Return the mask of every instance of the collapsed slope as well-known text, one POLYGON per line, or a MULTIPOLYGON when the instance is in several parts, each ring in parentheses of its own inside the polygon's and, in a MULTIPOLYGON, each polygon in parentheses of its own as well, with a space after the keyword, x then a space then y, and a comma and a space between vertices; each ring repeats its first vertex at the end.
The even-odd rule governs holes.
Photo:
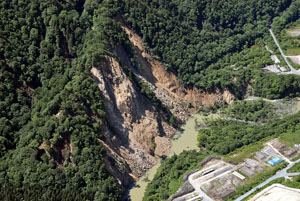
MULTIPOLYGON (((192 112, 196 111, 204 106, 210 106, 216 103, 224 103, 231 104, 235 97, 228 91, 212 93, 199 90, 195 88, 186 88, 181 84, 173 73, 166 71, 162 63, 152 58, 142 46, 142 40, 131 30, 127 27, 123 26, 130 40, 134 47, 138 62, 142 65, 139 69, 131 63, 128 54, 123 46, 118 46, 115 51, 124 65, 129 66, 134 75, 135 79, 129 78, 117 60, 108 56, 104 56, 98 67, 91 68, 91 73, 101 92, 104 103, 104 108, 107 114, 107 125, 106 138, 102 142, 105 146, 108 153, 120 164, 124 164, 126 174, 136 179, 141 176, 151 167, 156 163, 158 158, 168 154, 171 144, 171 139, 177 130, 170 123, 166 114, 164 114, 162 108, 154 104, 139 91, 137 79, 149 85, 150 90, 153 90, 156 97, 165 107, 169 108, 171 112, 180 122, 184 122, 192 112)), ((129 179, 124 179, 120 173, 118 173, 111 163, 106 163, 107 167, 114 176, 125 185, 129 184, 129 179)))
MULTIPOLYGON (((209 73, 221 69, 212 67, 205 72, 205 63, 201 62, 202 54, 197 58, 200 62, 194 68, 193 63, 183 61, 187 56, 191 55, 191 60, 196 59, 195 55, 188 52, 193 49, 188 40, 178 46, 176 55, 168 51, 163 52, 160 38, 157 48, 149 40, 157 41, 156 30, 150 28, 148 33, 144 22, 147 18, 158 29, 163 30, 164 24, 153 22, 152 15, 147 17, 140 11, 142 25, 131 21, 131 29, 123 23, 124 32, 116 19, 120 14, 125 16, 129 4, 133 10, 128 13, 131 17, 140 7, 140 3, 148 3, 152 2, 127 1, 123 2, 111 0, 103 1, 91 0, 87 1, 77 0, 69 2, 57 0, 50 4, 48 0, 34 1, 4 1, 0 2, 0 66, 1 94, 0 92, 1 122, 0 179, 3 184, 0 189, 0 196, 8 200, 63 200, 67 199, 96 200, 119 200, 122 193, 121 187, 107 171, 114 175, 120 185, 127 186, 154 164, 159 157, 167 154, 170 146, 170 139, 175 130, 172 125, 185 121, 190 112, 196 111, 202 107, 212 105, 216 102, 224 102, 231 103, 234 97, 229 90, 232 85, 231 76, 209 73), (153 45, 149 47, 160 56, 160 60, 154 59, 149 49, 144 48, 143 41, 153 45), (187 83, 189 77, 184 74, 193 73, 191 83, 187 83), (169 67, 173 65, 181 68, 182 72, 169 67), (167 52, 172 55, 172 59, 166 56, 167 52), (140 33, 142 40, 134 33, 140 33), (141 68, 135 65, 135 62, 141 64, 141 68), (204 76, 200 83, 194 83, 204 76), (222 84, 225 79, 227 84, 222 84)), ((289 1, 281 0, 274 8, 276 13, 285 8, 289 1)), ((173 38, 165 44, 166 50, 175 45, 178 40, 173 38)), ((196 32, 206 26, 213 32, 214 27, 199 23, 196 32)), ((207 38, 211 37, 208 31, 201 33, 207 38)), ((209 49, 214 49, 218 44, 212 43, 209 49)), ((173 1, 169 10, 180 1, 173 1)), ((186 20, 186 10, 180 10, 186 20)), ((250 32, 251 39, 255 38, 255 32, 250 32)), ((264 13, 272 13, 273 10, 268 8, 264 13)), ((245 25, 245 33, 252 29, 245 25)), ((164 12, 157 10, 161 18, 164 12)), ((198 43, 195 36, 192 45, 198 43)), ((179 37, 186 33, 182 29, 179 37)), ((183 22, 185 28, 191 25, 183 22)), ((226 54, 227 47, 221 51, 226 54)), ((174 25, 182 23, 180 19, 174 25)), ((213 61, 210 54, 205 54, 213 61)), ((187 10, 192 9, 183 5, 187 10)), ((172 29, 167 30, 173 34, 172 29)), ((218 17, 212 19, 218 21, 218 17)))
POLYGON ((175 108, 171 110, 175 116, 179 118, 180 120, 185 121, 189 115, 191 113, 195 112, 200 109, 204 106, 206 107, 214 105, 214 103, 223 103, 232 104, 235 98, 227 89, 223 90, 216 89, 214 92, 210 92, 193 87, 185 87, 179 80, 173 72, 167 71, 165 67, 162 62, 155 59, 151 56, 143 45, 143 42, 141 38, 121 20, 122 22, 122 27, 128 35, 129 39, 133 45, 136 53, 138 62, 141 64, 141 68, 137 68, 135 71, 136 75, 147 82, 151 87, 156 95, 164 104, 170 108, 175 108))
POLYGON ((154 107, 154 105, 142 95, 128 78, 119 64, 116 60, 110 57, 106 56, 101 63, 100 67, 91 69, 91 72, 102 93, 104 108, 107 114, 107 120, 108 124, 106 142, 119 155, 124 159, 129 166, 133 175, 139 177, 156 162, 155 156, 162 156, 167 154, 170 146, 170 137, 176 131, 165 120, 164 115, 154 107))

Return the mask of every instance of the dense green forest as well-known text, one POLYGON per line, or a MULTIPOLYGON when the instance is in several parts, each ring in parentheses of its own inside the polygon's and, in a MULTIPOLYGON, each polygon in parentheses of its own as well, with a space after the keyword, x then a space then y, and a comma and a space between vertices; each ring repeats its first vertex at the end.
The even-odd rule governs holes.
POLYGON ((183 183, 182 179, 184 174, 196 168, 199 168, 198 163, 208 156, 208 152, 184 151, 178 155, 174 155, 171 157, 164 160, 161 165, 157 171, 153 180, 147 187, 143 201, 148 201, 167 200, 170 195, 175 193, 178 189, 183 183))
POLYGON ((89 72, 90 66, 95 65, 100 61, 103 55, 111 54, 109 49, 126 41, 120 29, 112 17, 118 9, 112 1, 81 0, 71 1, 57 1, 37 0, 11 1, 5 0, 0 2, 0 113, 0 148, 0 200, 121 200, 122 190, 115 180, 105 169, 103 161, 105 154, 97 139, 104 137, 102 129, 105 119, 100 93, 89 72), (72 142, 72 146, 62 158, 62 148, 72 142))
POLYGON ((300 113, 296 113, 298 114, 288 116, 283 119, 270 122, 264 125, 258 125, 241 122, 237 121, 220 119, 214 120, 209 120, 207 123, 209 127, 208 129, 202 129, 199 131, 198 140, 199 146, 220 154, 227 154, 241 147, 258 141, 266 137, 271 136, 275 137, 282 133, 289 132, 294 132, 300 129, 300 113))
POLYGON ((269 25, 273 22, 272 27, 276 33, 285 28, 289 23, 297 20, 299 11, 299 0, 291 1, 287 0, 277 1, 239 1, 235 0, 225 1, 181 1, 175 0, 162 2, 157 0, 139 1, 128 0, 123 4, 124 16, 135 31, 143 37, 144 44, 154 57, 163 61, 167 69, 176 73, 185 86, 196 86, 205 90, 228 89, 238 98, 242 98, 249 83, 253 86, 255 95, 273 99, 289 96, 294 97, 300 94, 300 76, 289 75, 281 76, 263 73, 262 68, 273 63, 270 59, 270 53, 263 48, 265 44, 270 45, 275 52, 276 47, 268 32, 269 25))
MULTIPOLYGON (((263 72, 262 68, 273 63, 270 58, 271 54, 265 49, 265 43, 276 53, 278 53, 277 47, 270 36, 268 31, 270 24, 276 35, 290 23, 299 19, 299 1, 180 1, 176 0, 168 1, 133 1, 127 0, 125 6, 125 16, 130 25, 143 37, 144 45, 156 59, 163 61, 167 69, 175 72, 185 86, 196 86, 206 90, 221 89, 228 89, 239 98, 243 97, 247 89, 251 85, 248 94, 273 99, 288 97, 296 97, 300 95, 300 77, 295 75, 288 75, 284 76, 263 72)), ((250 124, 237 121, 223 120, 208 121, 209 128, 200 130, 198 139, 200 147, 219 154, 227 154, 241 147, 255 142, 269 136, 277 136, 282 133, 299 130, 299 113, 274 122, 266 121, 278 117, 272 111, 272 106, 262 100, 252 102, 241 102, 229 108, 226 113, 237 119, 260 122, 259 124, 250 124)), ((163 164, 153 180, 148 186, 143 200, 154 200, 158 198, 162 200, 167 200, 168 195, 172 194, 165 190, 174 191, 168 184, 175 184, 183 173, 181 167, 171 173, 160 171, 168 167, 171 169, 173 165, 186 160, 178 157, 163 164), (174 178, 171 177, 178 172, 181 174, 174 178)), ((184 157, 189 158, 189 154, 184 157)))
MULTIPOLYGON (((288 116, 275 122, 269 122, 265 125, 261 125, 249 124, 237 121, 232 121, 217 119, 219 120, 208 120, 209 129, 201 129, 199 132, 198 140, 201 147, 207 149, 198 152, 196 151, 184 151, 179 156, 175 155, 163 161, 152 181, 148 184, 143 201, 167 200, 170 195, 175 193, 183 183, 182 179, 184 174, 190 171, 201 168, 199 164, 205 156, 215 153, 215 154, 224 155, 232 152, 243 146, 257 142, 264 138, 271 136, 277 137, 283 133, 295 133, 296 131, 300 132, 300 113, 288 116)), ((260 100, 251 104, 245 103, 237 104, 238 106, 233 109, 240 109, 241 105, 246 104, 249 111, 255 107, 259 107, 258 112, 266 109, 263 102, 260 100)), ((245 192, 275 173, 277 169, 274 170, 258 180, 256 182, 241 188, 241 192, 237 192, 240 193, 245 192)), ((293 187, 299 187, 299 177, 295 177, 294 181, 286 184, 293 187)), ((298 171, 300 165, 296 165, 293 169, 293 171, 298 171)), ((262 115, 261 118, 265 118, 262 115)))
POLYGON ((181 1, 177 0, 167 1, 152 0, 142 1, 133 1, 127 0, 125 6, 125 16, 135 30, 143 36, 143 39, 150 49, 152 53, 165 63, 166 68, 176 73, 185 85, 190 85, 200 87, 209 90, 217 87, 222 89, 227 88, 237 94, 234 83, 229 81, 232 76, 230 72, 222 70, 226 66, 221 63, 218 65, 209 66, 230 53, 238 52, 255 44, 258 38, 261 38, 268 33, 268 27, 273 18, 289 7, 292 1, 286 0, 275 1, 269 0, 263 0, 239 1, 235 0, 225 1, 181 1))
MULTIPOLYGON (((0 200, 120 200, 123 190, 113 177, 106 171, 103 160, 106 154, 97 139, 104 139, 103 128, 107 121, 101 98, 101 93, 91 77, 90 67, 100 65, 104 55, 112 56, 119 60, 114 52, 116 47, 121 46, 125 49, 134 67, 140 65, 134 60, 135 54, 126 34, 121 28, 117 19, 123 17, 132 28, 143 37, 145 44, 154 57, 163 61, 167 69, 176 73, 185 86, 195 86, 205 90, 228 89, 241 99, 248 85, 254 80, 253 87, 255 95, 270 98, 294 97, 300 94, 300 78, 296 76, 281 76, 263 73, 261 68, 272 63, 270 55, 264 48, 264 40, 267 40, 268 28, 274 17, 278 16, 283 12, 282 17, 276 17, 273 24, 276 34, 282 28, 295 21, 299 14, 298 1, 284 0, 245 0, 209 1, 173 0, 169 1, 153 0, 140 1, 126 0, 75 0, 71 1, 53 0, 2 0, 0 4, 0 168, 0 200)), ((255 126, 227 121, 210 122, 211 130, 202 130, 199 139, 202 146, 219 153, 226 153, 251 142, 287 129, 297 129, 298 114, 273 124, 267 125, 263 128, 271 131, 254 133, 255 126), (230 141, 230 147, 222 145, 230 141), (232 133, 225 137, 227 131, 232 133), (237 136, 237 128, 241 135, 237 136)), ((184 154, 166 160, 157 177, 160 183, 152 183, 152 190, 147 190, 147 196, 164 200, 178 185, 180 175, 194 166, 204 156, 198 153, 184 154), (167 172, 175 161, 182 162, 175 165, 172 173, 167 172), (159 196, 153 189, 161 184, 159 196)), ((166 113, 171 122, 176 123, 170 113, 155 96, 147 84, 136 80, 129 67, 123 64, 124 70, 130 77, 140 91, 166 113)))
POLYGON ((249 101, 240 101, 235 104, 231 106, 230 106, 223 111, 225 115, 230 116, 228 117, 232 118, 245 121, 264 122, 271 120, 273 120, 279 117, 274 111, 276 107, 270 103, 265 101, 261 99, 257 100, 249 101))

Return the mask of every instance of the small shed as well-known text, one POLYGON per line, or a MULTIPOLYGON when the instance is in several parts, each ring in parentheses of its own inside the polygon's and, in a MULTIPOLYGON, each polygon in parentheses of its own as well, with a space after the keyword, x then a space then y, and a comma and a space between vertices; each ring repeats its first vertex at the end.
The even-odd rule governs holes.
POLYGON ((247 179, 242 175, 239 173, 235 171, 233 173, 231 173, 242 180, 243 180, 247 179))

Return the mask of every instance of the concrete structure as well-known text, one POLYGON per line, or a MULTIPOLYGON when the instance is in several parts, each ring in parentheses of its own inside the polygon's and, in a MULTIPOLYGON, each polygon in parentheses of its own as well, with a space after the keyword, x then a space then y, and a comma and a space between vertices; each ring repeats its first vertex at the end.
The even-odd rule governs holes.
MULTIPOLYGON (((252 178, 257 174, 263 172, 265 168, 269 167, 266 162, 273 158, 272 162, 275 161, 274 165, 281 160, 287 161, 290 164, 285 168, 277 172, 276 174, 252 189, 248 192, 236 199, 236 201, 241 201, 252 193, 261 188, 270 182, 278 178, 286 178, 291 179, 293 176, 300 175, 300 172, 292 173, 285 172, 295 164, 300 162, 300 159, 293 162, 285 157, 297 153, 296 148, 290 148, 276 139, 264 143, 264 148, 259 151, 254 153, 254 158, 245 158, 243 162, 235 165, 219 160, 212 161, 206 165, 206 168, 194 171, 186 177, 195 191, 184 195, 173 201, 181 201, 185 200, 192 201, 200 200, 205 201, 221 200, 225 199, 232 194, 236 192, 236 188, 243 185, 248 177, 252 178)), ((300 147, 300 145, 295 147, 300 147)))
POLYGON ((273 147, 280 151, 281 150, 287 147, 286 146, 286 145, 278 141, 275 141, 277 142, 272 143, 273 147))
POLYGON ((264 168, 260 167, 257 167, 256 170, 259 174, 260 173, 264 171, 264 168))
POLYGON ((273 184, 259 193, 251 199, 248 201, 300 201, 300 190, 298 189, 293 188, 289 188, 280 184, 273 184))
POLYGON ((251 178, 255 176, 256 174, 256 173, 247 167, 243 166, 245 167, 240 168, 239 171, 240 171, 246 175, 251 178))
POLYGON ((287 59, 287 58, 284 54, 274 34, 270 28, 269 30, 271 35, 281 54, 285 62, 288 66, 291 69, 289 70, 291 71, 287 72, 281 74, 293 74, 300 75, 300 71, 298 71, 291 66, 287 59))
POLYGON ((292 163, 289 159, 279 152, 279 150, 278 150, 275 148, 274 148, 272 144, 268 143, 267 144, 269 147, 270 145, 270 148, 274 151, 284 160, 290 164, 292 163))
POLYGON ((254 160, 250 159, 245 159, 245 163, 250 167, 254 168, 258 167, 258 166, 254 160))
POLYGON ((243 180, 247 179, 242 175, 239 173, 235 171, 232 173, 232 174, 236 176, 242 180, 243 180))
POLYGON ((216 197, 220 199, 222 200, 226 199, 226 198, 235 193, 236 193, 236 189, 230 184, 226 184, 228 185, 225 185, 218 189, 218 195, 220 195, 216 197))
MULTIPOLYGON (((247 197, 253 193, 258 189, 262 188, 263 187, 272 181, 276 179, 286 177, 290 177, 300 175, 300 172, 292 173, 287 173, 287 169, 288 170, 294 166, 295 164, 300 163, 300 159, 297 160, 291 163, 285 168, 279 171, 273 176, 269 178, 246 193, 242 195, 236 199, 234 200, 237 201, 241 201, 245 199, 247 197)), ((289 201, 291 201, 290 199, 289 201)))
POLYGON ((275 151, 270 147, 266 147, 261 151, 264 153, 269 156, 275 154, 275 151))
POLYGON ((261 152, 256 152, 255 158, 260 161, 266 161, 267 159, 267 155, 261 152))
POLYGON ((295 150, 290 148, 288 149, 284 151, 283 150, 283 155, 290 158, 296 154, 298 152, 295 150))
POLYGON ((276 73, 280 73, 282 71, 279 70, 279 66, 276 64, 267 66, 266 67, 262 69, 269 71, 270 72, 276 73))
POLYGON ((280 69, 282 72, 286 72, 288 70, 284 67, 280 67, 280 69))
POLYGON ((271 59, 276 63, 274 64, 280 63, 280 61, 276 55, 271 55, 271 59))

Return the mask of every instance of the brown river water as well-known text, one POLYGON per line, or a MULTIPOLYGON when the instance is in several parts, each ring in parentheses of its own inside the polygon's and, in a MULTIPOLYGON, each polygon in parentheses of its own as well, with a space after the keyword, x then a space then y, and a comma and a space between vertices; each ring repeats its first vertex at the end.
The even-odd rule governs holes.
MULTIPOLYGON (((198 114, 194 114, 189 118, 184 126, 182 126, 183 132, 181 133, 176 134, 172 142, 172 148, 171 148, 169 156, 173 155, 174 153, 178 155, 179 154, 183 151, 186 150, 195 150, 199 149, 197 146, 197 136, 198 132, 196 129, 196 121, 199 123, 203 123, 203 119, 205 118, 216 117, 216 115, 203 116, 203 115, 198 114)), ((147 171, 145 175, 139 179, 140 180, 136 183, 134 187, 130 189, 129 194, 131 201, 142 201, 147 184, 152 180, 155 174, 161 163, 160 160, 157 164, 147 171)))
MULTIPOLYGON (((178 132, 175 136, 172 142, 172 148, 171 148, 169 156, 173 155, 174 153, 178 155, 179 154, 183 151, 186 150, 196 150, 198 149, 197 144, 197 136, 198 132, 196 129, 196 120, 199 124, 204 123, 204 119, 207 118, 216 118, 220 116, 215 114, 211 114, 208 116, 204 116, 200 114, 194 114, 187 120, 186 124, 182 126, 183 132, 181 133, 178 132)), ((139 180, 135 185, 134 187, 130 189, 129 193, 129 197, 131 201, 142 201, 147 184, 152 180, 155 174, 161 163, 160 160, 157 164, 147 171, 145 175, 139 179, 139 180)), ((295 112, 300 111, 300 98, 296 98, 298 99, 292 105, 293 110, 297 110, 293 112, 295 112)))

